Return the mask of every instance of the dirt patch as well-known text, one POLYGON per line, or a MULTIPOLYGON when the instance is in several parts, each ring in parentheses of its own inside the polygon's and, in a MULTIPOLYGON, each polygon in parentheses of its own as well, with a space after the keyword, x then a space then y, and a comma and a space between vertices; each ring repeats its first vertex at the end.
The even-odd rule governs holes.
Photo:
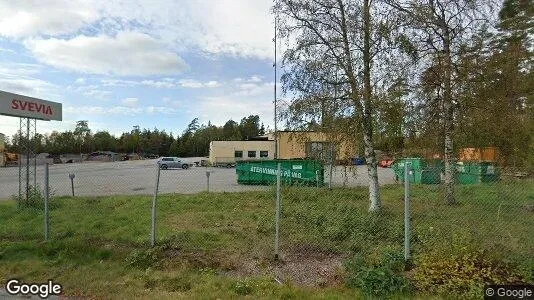
POLYGON ((269 258, 265 257, 261 258, 250 258, 242 257, 241 260, 234 263, 235 269, 225 272, 226 275, 239 278, 244 277, 263 276, 272 277, 277 281, 281 283, 290 283, 303 286, 323 287, 339 285, 343 283, 343 263, 347 255, 326 252, 318 248, 307 245, 294 247, 286 253, 281 253, 279 259, 269 258))

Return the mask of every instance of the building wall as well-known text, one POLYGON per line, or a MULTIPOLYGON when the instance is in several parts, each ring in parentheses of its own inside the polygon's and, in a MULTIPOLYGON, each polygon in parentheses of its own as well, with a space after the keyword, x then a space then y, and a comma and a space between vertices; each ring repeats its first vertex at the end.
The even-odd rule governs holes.
POLYGON ((262 158, 261 159, 274 159, 275 141, 212 141, 210 144, 209 159, 210 163, 214 164, 220 162, 235 162, 235 151, 243 151, 243 160, 252 159, 260 159, 260 151, 268 151, 268 157, 262 158), (256 158, 247 158, 248 151, 256 151, 256 158))
POLYGON ((278 156, 281 159, 289 159, 306 158, 306 144, 312 142, 333 142, 336 146, 336 158, 339 160, 349 159, 357 156, 357 153, 347 140, 340 138, 329 138, 326 133, 316 132, 280 131, 282 132, 278 132, 278 147, 279 151, 278 156))
POLYGON ((4 135, 0 133, 0 153, 4 152, 5 150, 5 137, 4 135))

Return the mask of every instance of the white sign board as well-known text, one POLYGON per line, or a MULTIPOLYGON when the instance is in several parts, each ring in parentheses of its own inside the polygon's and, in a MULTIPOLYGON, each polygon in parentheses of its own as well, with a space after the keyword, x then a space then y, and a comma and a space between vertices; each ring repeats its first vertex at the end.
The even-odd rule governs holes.
POLYGON ((37 119, 42 120, 55 120, 62 121, 62 104, 21 95, 0 91, 0 115, 4 115, 37 119))

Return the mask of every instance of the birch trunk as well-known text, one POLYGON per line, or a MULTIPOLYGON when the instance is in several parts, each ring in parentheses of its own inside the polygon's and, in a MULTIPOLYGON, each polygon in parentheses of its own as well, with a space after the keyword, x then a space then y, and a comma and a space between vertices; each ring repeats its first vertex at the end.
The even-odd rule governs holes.
POLYGON ((454 195, 454 185, 455 163, 452 134, 453 136, 453 126, 454 122, 453 115, 452 90, 451 84, 452 66, 450 44, 450 34, 447 27, 443 26, 444 37, 443 41, 444 47, 444 76, 445 74, 444 83, 443 105, 444 111, 444 143, 445 173, 445 200, 447 204, 451 205, 456 203, 454 195))
POLYGON ((377 162, 374 150, 373 137, 373 128, 371 112, 372 108, 371 72, 371 54, 370 35, 371 31, 370 16, 370 0, 364 0, 363 9, 364 7, 364 45, 363 52, 364 74, 363 72, 364 86, 363 90, 364 106, 363 113, 364 143, 368 174, 369 182, 369 200, 370 202, 369 211, 379 211, 381 206, 377 169, 377 162))

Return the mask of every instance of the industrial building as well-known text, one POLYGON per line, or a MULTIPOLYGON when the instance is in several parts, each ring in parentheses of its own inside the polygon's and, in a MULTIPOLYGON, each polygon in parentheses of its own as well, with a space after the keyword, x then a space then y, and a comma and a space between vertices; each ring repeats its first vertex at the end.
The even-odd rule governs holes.
POLYGON ((217 166, 218 165, 230 166, 235 164, 238 160, 251 160, 274 159, 275 144, 274 140, 250 140, 248 141, 214 141, 210 142, 209 157, 209 162, 213 165, 217 166))
POLYGON ((251 160, 274 159, 275 155, 275 146, 278 159, 297 159, 312 158, 330 162, 333 156, 333 161, 348 160, 356 156, 355 147, 350 144, 347 139, 341 139, 331 138, 326 134, 321 132, 307 131, 279 131, 276 136, 271 133, 264 136, 257 137, 253 140, 243 141, 212 141, 210 145, 209 160, 212 165, 233 165, 236 161, 243 160, 251 160))

